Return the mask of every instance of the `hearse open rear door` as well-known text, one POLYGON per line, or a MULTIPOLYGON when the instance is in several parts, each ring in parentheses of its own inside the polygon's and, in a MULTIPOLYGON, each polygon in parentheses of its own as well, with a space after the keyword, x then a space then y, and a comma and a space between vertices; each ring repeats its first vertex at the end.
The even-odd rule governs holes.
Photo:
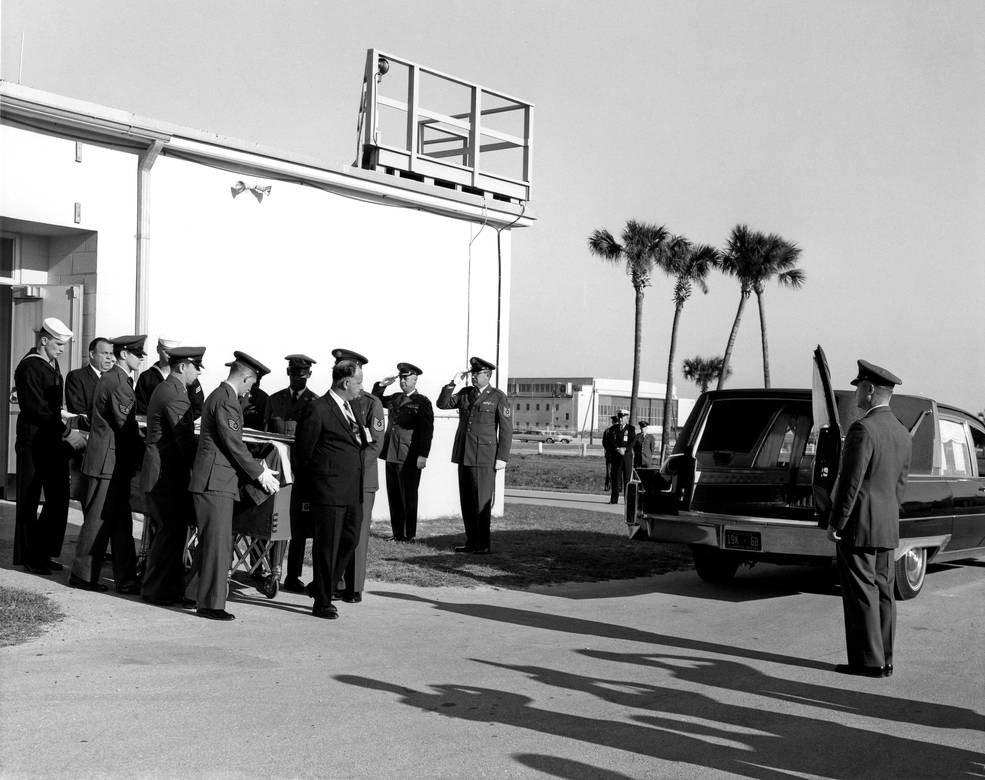
POLYGON ((818 344, 813 355, 812 408, 813 412, 813 429, 816 433, 816 441, 812 479, 814 506, 818 527, 827 528, 831 507, 831 494, 837 477, 842 445, 841 431, 836 397, 832 386, 829 369, 823 349, 818 344))

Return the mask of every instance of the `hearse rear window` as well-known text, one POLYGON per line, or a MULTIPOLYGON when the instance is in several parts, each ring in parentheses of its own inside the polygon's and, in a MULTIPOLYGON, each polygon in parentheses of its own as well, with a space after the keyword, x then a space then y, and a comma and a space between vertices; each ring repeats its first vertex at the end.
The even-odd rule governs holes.
POLYGON ((700 467, 759 468, 786 468, 794 461, 799 461, 803 454, 810 428, 810 403, 773 398, 769 399, 723 399, 713 403, 696 450, 696 459, 700 467))

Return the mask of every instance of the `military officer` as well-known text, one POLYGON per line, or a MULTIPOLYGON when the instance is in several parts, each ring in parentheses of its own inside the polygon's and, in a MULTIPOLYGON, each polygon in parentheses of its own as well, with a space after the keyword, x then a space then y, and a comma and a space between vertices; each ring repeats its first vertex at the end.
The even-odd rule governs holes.
POLYGON ((143 447, 136 419, 133 377, 145 355, 144 350, 145 335, 126 335, 111 339, 116 365, 101 375, 95 389, 90 422, 91 430, 81 471, 88 479, 84 504, 84 519, 69 580, 69 586, 90 590, 105 591, 106 587, 99 582, 107 542, 112 540, 112 560, 115 588, 118 593, 133 594, 139 592, 130 500, 130 482, 138 467, 143 447))
POLYGON ((837 672, 874 677, 892 676, 896 609, 894 599, 894 551, 899 541, 899 516, 911 460, 911 438, 905 426, 896 418, 889 405, 893 389, 902 382, 896 375, 865 360, 858 360, 858 376, 851 382, 856 388, 856 405, 864 414, 850 426, 846 435, 838 477, 833 493, 828 535, 836 543, 838 567, 841 583, 848 663, 834 667, 837 672))
POLYGON ((81 433, 65 425, 61 414, 63 386, 58 360, 72 336, 71 330, 56 318, 46 318, 38 332, 35 347, 23 357, 16 367, 14 377, 19 409, 16 425, 16 441, 17 495, 13 563, 24 566, 31 573, 46 575, 64 568, 51 558, 59 557, 68 514, 69 490, 69 459, 71 452, 82 448, 86 442, 81 433), (43 488, 45 497, 44 507, 37 514, 43 488))
POLYGON ((430 400, 415 389, 422 370, 411 363, 402 362, 397 364, 398 375, 387 377, 373 385, 373 394, 380 398, 388 413, 388 424, 380 456, 386 463, 385 472, 393 540, 403 542, 413 542, 416 535, 419 485, 422 471, 426 465, 432 442, 434 426, 434 414, 430 400), (398 379, 401 392, 384 395, 384 389, 398 379))
POLYGON ((191 607, 195 602, 184 597, 184 551, 188 526, 195 524, 194 506, 187 488, 196 450, 193 415, 187 390, 201 373, 205 347, 176 347, 169 350, 169 370, 167 378, 153 389, 147 411, 146 451, 141 472, 141 489, 145 493, 149 518, 156 526, 141 587, 143 600, 160 605, 180 604, 191 607))
POLYGON ((617 411, 618 421, 610 428, 612 432, 611 441, 612 452, 610 466, 610 504, 617 504, 620 491, 623 486, 630 481, 632 475, 633 461, 633 447, 636 436, 634 427, 628 422, 629 412, 623 408, 617 411))
POLYGON ((512 413, 506 395, 489 384, 495 365, 479 357, 471 357, 469 370, 456 375, 442 389, 436 404, 439 409, 458 409, 459 423, 453 446, 452 461, 458 465, 459 491, 466 538, 464 546, 454 548, 456 552, 486 554, 490 553, 490 527, 492 506, 495 488, 495 471, 504 469, 509 458, 512 438, 512 413), (456 390, 458 383, 463 381, 471 376, 470 386, 456 390))
POLYGON ((611 488, 611 481, 612 463, 615 456, 615 448, 614 441, 619 429, 619 417, 613 414, 610 418, 610 426, 603 432, 602 441, 601 440, 604 455, 605 467, 604 490, 608 492, 611 488))
MULTIPOLYGON (((170 370, 169 361, 169 351, 181 345, 181 339, 171 336, 159 336, 157 344, 158 361, 139 375, 135 389, 137 415, 146 415, 149 401, 154 389, 167 377, 170 370)), ((187 389, 194 420, 200 416, 204 395, 200 384, 197 379, 187 389)))
POLYGON ((384 442, 384 415, 382 401, 375 395, 362 392, 351 404, 356 420, 365 430, 366 445, 363 451, 364 464, 362 494, 362 511, 361 524, 352 556, 344 572, 344 586, 341 596, 343 601, 349 603, 361 603, 366 575, 366 564, 372 515, 376 495, 379 485, 378 461, 384 442))
POLYGON ((266 411, 269 400, 268 394, 259 387, 263 374, 257 377, 255 384, 250 388, 249 392, 239 399, 243 414, 243 423, 244 427, 256 430, 263 430, 266 417, 266 411))
MULTIPOLYGON (((312 372, 311 368, 317 361, 303 353, 287 355, 289 386, 271 395, 265 407, 264 430, 275 433, 294 436, 297 421, 307 405, 318 397, 306 386, 312 372)), ((305 519, 292 501, 291 522, 291 539, 288 545, 288 557, 286 574, 282 589, 290 592, 303 593, 306 588, 301 579, 306 540, 312 536, 311 527, 305 527, 305 519)), ((279 561, 283 553, 282 546, 270 554, 279 561)))
POLYGON ((647 421, 642 421, 638 424, 639 428, 639 434, 636 439, 639 444, 639 459, 636 465, 643 468, 651 468, 661 465, 657 462, 659 455, 655 434, 649 432, 650 427, 647 421))
POLYGON ((89 357, 87 365, 68 372, 65 379, 65 406, 69 413, 80 415, 79 430, 89 430, 89 417, 96 384, 102 373, 112 368, 114 361, 112 345, 107 338, 97 337, 90 342, 88 351, 89 357))
POLYGON ((234 351, 234 360, 226 364, 230 369, 228 376, 207 398, 203 407, 199 441, 188 487, 192 495, 199 537, 192 568, 199 576, 197 595, 197 613, 203 617, 215 620, 231 620, 236 617, 225 610, 228 574, 232 555, 232 518, 240 481, 257 483, 268 493, 272 494, 280 488, 276 473, 251 454, 243 441, 243 411, 240 401, 269 369, 259 361, 244 352, 234 351))

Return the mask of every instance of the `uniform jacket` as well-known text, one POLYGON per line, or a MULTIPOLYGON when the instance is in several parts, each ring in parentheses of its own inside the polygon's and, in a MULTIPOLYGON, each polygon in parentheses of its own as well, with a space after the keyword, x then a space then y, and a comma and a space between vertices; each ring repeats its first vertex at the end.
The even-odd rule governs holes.
POLYGON ((888 406, 878 406, 852 424, 846 436, 838 478, 833 492, 830 525, 839 531, 857 547, 892 549, 897 546, 899 538, 898 520, 911 458, 912 443, 908 432, 888 406))
POLYGON ((373 386, 373 395, 379 398, 388 412, 388 425, 379 458, 391 463, 415 462, 418 457, 428 458, 431 449, 434 427, 434 413, 430 399, 416 391, 409 396, 402 392, 394 393, 384 397, 384 388, 379 382, 373 386))
POLYGON ((459 414, 459 424, 453 445, 452 462, 466 466, 493 467, 496 460, 508 461, 512 442, 512 414, 507 397, 503 392, 489 385, 481 392, 471 385, 454 394, 454 383, 443 386, 436 405, 442 409, 457 409, 459 414))
POLYGON ((360 397, 351 402, 354 414, 358 422, 370 431, 370 438, 363 452, 364 460, 363 491, 368 492, 378 491, 379 486, 379 479, 377 459, 382 457, 381 452, 383 448, 385 436, 384 431, 385 424, 382 401, 375 395, 363 393, 360 397))
POLYGON ((636 437, 636 430, 632 425, 627 424, 620 426, 613 426, 616 430, 613 431, 612 444, 614 457, 619 455, 615 451, 616 448, 624 448, 627 454, 631 454, 636 437))
POLYGON ((280 434, 293 435, 295 426, 287 423, 296 423, 305 407, 308 404, 318 397, 315 393, 306 388, 301 391, 296 401, 292 399, 291 391, 289 387, 276 392, 270 396, 266 404, 263 430, 280 434))
POLYGON ((58 364, 53 365, 43 356, 32 350, 17 364, 14 377, 19 409, 16 426, 16 436, 22 443, 41 437, 57 444, 66 430, 61 418, 63 383, 58 364))
POLYGON ((264 472, 260 462, 252 456, 242 439, 243 414, 239 399, 231 386, 225 380, 206 398, 202 412, 200 436, 188 486, 189 491, 195 493, 214 493, 234 497, 238 497, 240 481, 254 481, 264 472))
POLYGON ((191 406, 185 385, 176 375, 172 374, 157 386, 151 396, 147 411, 146 449, 141 474, 141 488, 145 493, 154 490, 185 491, 187 487, 196 452, 196 443, 191 406))
POLYGON ((131 384, 131 379, 124 369, 117 365, 102 373, 95 388, 90 419, 90 432, 82 465, 82 473, 89 476, 107 479, 115 474, 128 477, 133 475, 138 467, 142 448, 142 443, 135 415, 135 394, 131 384))
POLYGON ((641 455, 641 465, 644 467, 653 467, 659 465, 655 462, 659 456, 657 449, 655 434, 647 433, 643 435, 640 449, 641 455))
MULTIPOLYGON (((150 399, 153 394, 154 389, 164 381, 165 377, 158 366, 154 364, 140 375, 137 381, 135 390, 137 414, 146 416, 150 399)), ((197 378, 192 385, 187 388, 187 392, 192 410, 193 420, 200 417, 204 399, 204 394, 197 378)))
POLYGON ((266 417, 266 411, 269 400, 269 395, 255 384, 249 394, 240 400, 241 407, 245 426, 257 430, 263 430, 266 417))
POLYGON ((65 380, 65 405, 68 411, 72 413, 86 416, 86 422, 79 420, 79 429, 88 431, 90 426, 88 420, 91 413, 91 408, 96 386, 99 376, 91 366, 87 365, 67 373, 65 380))
POLYGON ((615 454, 615 439, 620 427, 618 424, 613 424, 604 431, 602 438, 602 445, 605 456, 607 462, 610 462, 615 454))
POLYGON ((295 486, 301 501, 334 506, 349 506, 361 503, 363 486, 363 435, 355 436, 339 405, 330 396, 330 391, 306 406, 297 425, 292 453, 295 475, 295 486))

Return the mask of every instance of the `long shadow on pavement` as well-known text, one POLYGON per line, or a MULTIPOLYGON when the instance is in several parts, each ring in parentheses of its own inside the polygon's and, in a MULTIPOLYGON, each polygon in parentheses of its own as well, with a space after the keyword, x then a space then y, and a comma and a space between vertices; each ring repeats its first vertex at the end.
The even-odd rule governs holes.
POLYGON ((540 682, 593 695, 608 703, 629 708, 626 721, 593 718, 539 708, 529 696, 489 688, 451 683, 431 685, 427 691, 357 675, 335 675, 338 682, 394 695, 399 702, 426 712, 479 723, 495 723, 663 760, 701 766, 746 777, 789 780, 791 772, 854 780, 859 777, 899 778, 967 776, 981 772, 982 756, 978 753, 814 718, 718 702, 704 694, 623 680, 604 680, 534 668, 540 682))

